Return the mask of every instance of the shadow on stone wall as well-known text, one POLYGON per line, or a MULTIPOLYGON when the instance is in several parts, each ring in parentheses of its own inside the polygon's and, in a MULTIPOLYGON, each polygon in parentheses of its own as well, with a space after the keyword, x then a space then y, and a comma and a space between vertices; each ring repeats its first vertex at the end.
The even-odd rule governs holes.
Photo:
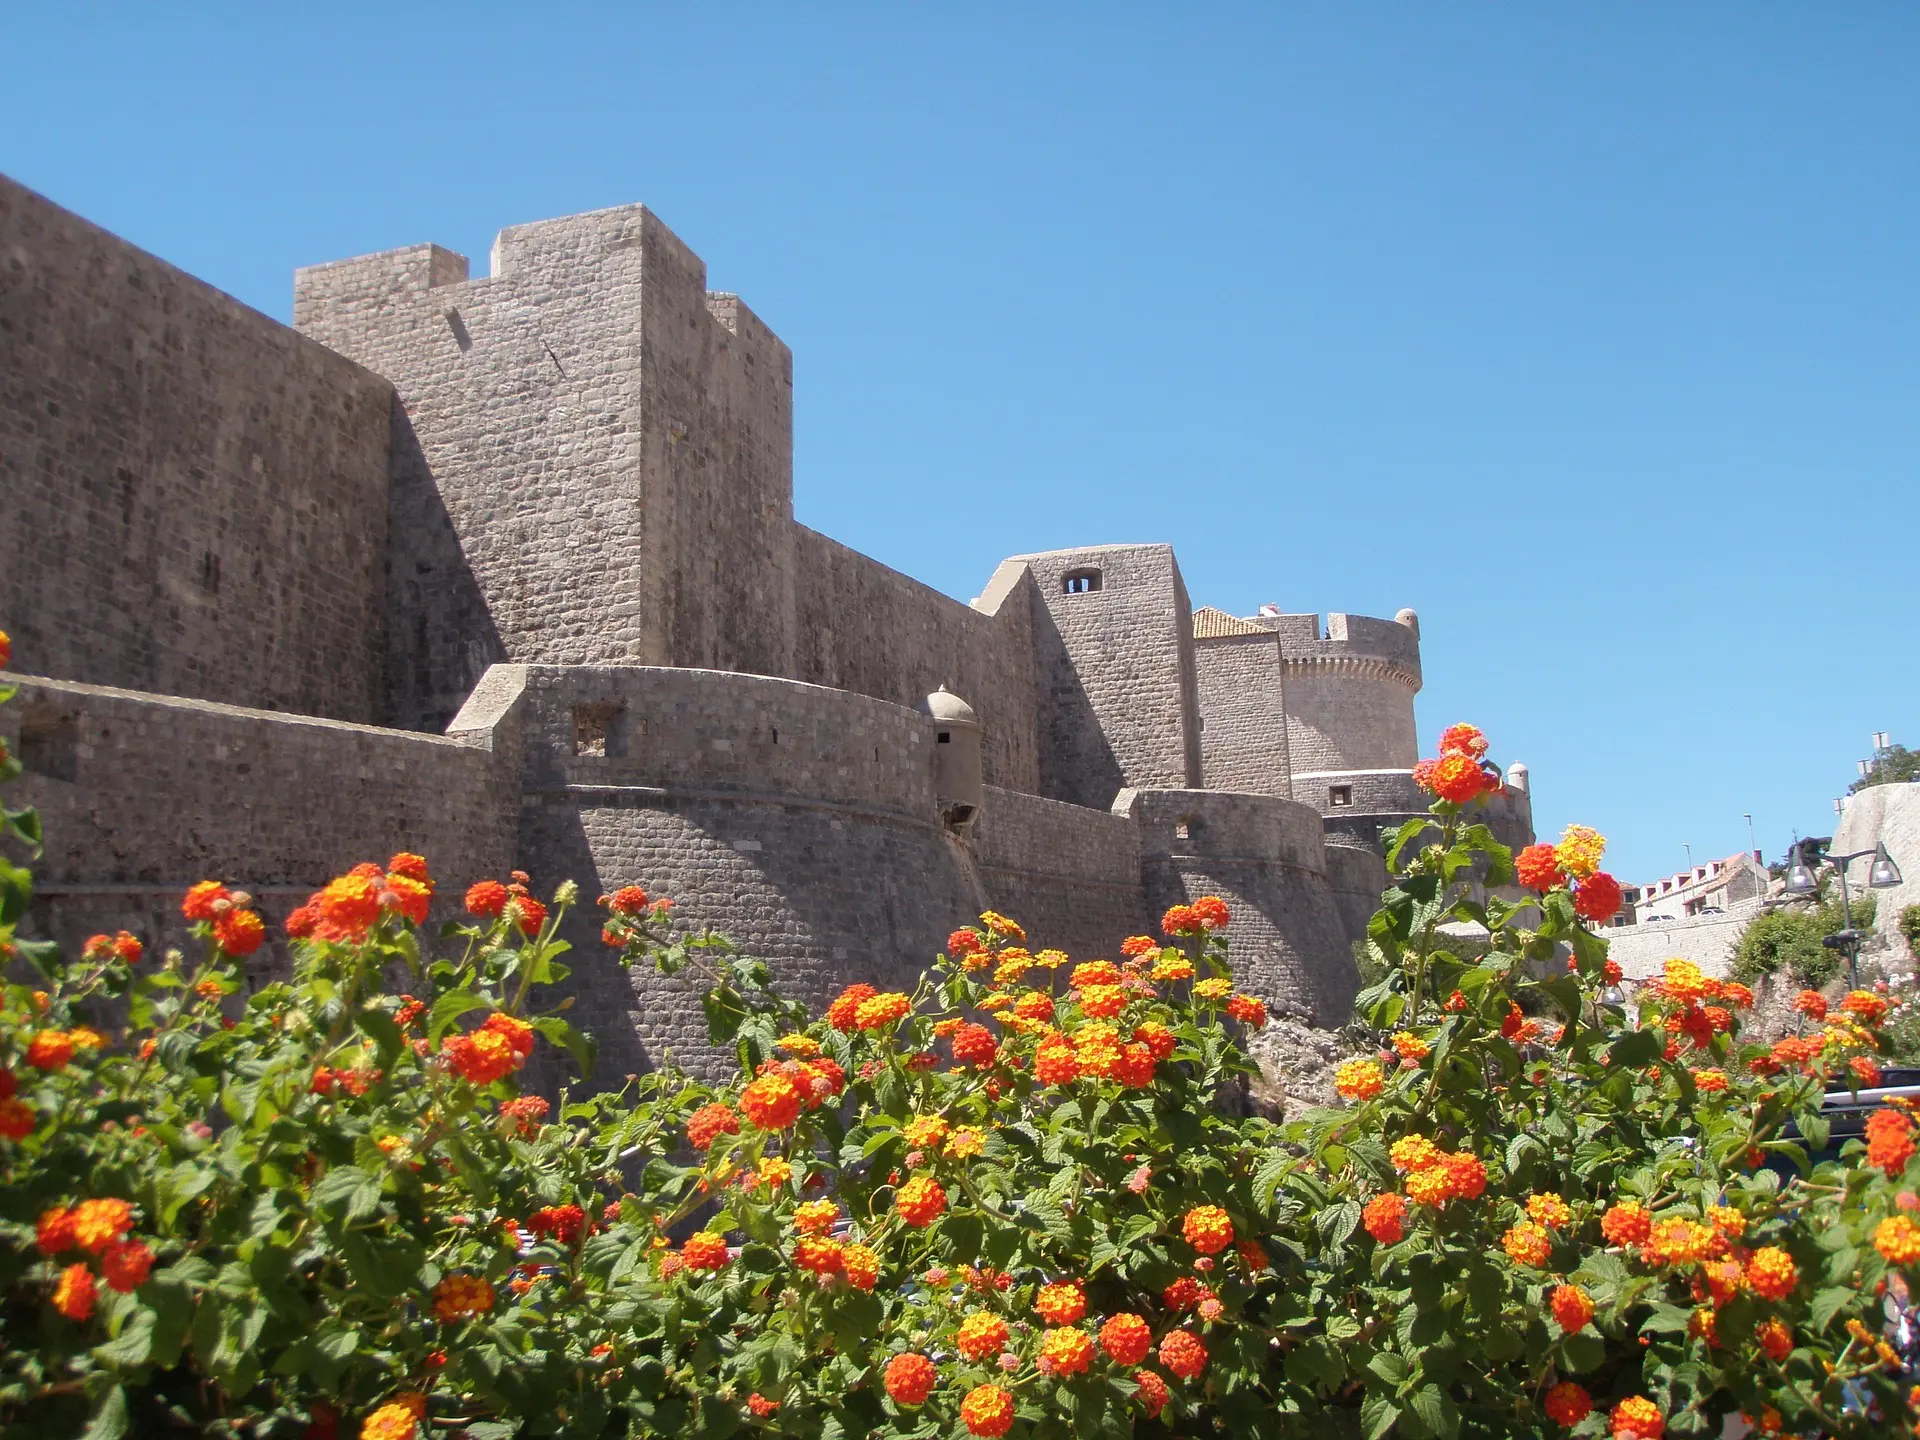
POLYGON ((509 657, 410 419, 396 397, 392 407, 391 484, 389 497, 388 614, 385 656, 387 722, 399 728, 439 733, 444 730, 488 666, 509 657))

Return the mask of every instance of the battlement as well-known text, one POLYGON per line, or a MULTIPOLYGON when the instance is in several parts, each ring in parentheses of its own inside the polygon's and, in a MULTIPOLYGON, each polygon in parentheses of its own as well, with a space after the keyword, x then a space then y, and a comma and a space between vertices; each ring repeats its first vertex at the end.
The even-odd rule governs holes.
POLYGON ((1289 671, 1358 675, 1395 681, 1416 692, 1423 686, 1417 615, 1405 609, 1393 621, 1336 612, 1328 614, 1323 629, 1317 614, 1262 617, 1258 622, 1274 630, 1280 640, 1283 661, 1289 671))

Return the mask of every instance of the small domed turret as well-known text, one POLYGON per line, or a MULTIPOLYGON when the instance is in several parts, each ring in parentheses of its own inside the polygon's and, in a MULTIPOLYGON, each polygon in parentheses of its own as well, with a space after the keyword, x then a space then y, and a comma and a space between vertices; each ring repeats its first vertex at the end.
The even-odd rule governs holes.
POLYGON ((916 707, 930 719, 934 742, 934 775, 936 800, 943 820, 952 827, 964 827, 975 816, 983 800, 982 727, 974 710, 964 700, 950 692, 943 684, 916 707))
POLYGON ((1524 763, 1516 761, 1510 764, 1506 772, 1506 782, 1509 787, 1523 794, 1529 792, 1529 769, 1524 763))
POLYGON ((1408 608, 1403 608, 1396 613, 1395 618, 1396 622, 1412 631, 1417 638, 1420 630, 1418 615, 1415 610, 1408 608))

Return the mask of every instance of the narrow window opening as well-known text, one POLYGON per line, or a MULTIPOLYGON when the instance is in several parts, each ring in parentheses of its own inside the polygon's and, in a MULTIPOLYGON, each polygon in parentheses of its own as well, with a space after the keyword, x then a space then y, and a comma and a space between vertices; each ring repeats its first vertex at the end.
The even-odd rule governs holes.
POLYGON ((771 743, 777 746, 779 742, 777 726, 771 729, 771 743))
POLYGON ((23 715, 19 738, 19 761, 27 772, 66 782, 74 782, 77 777, 78 724, 75 713, 61 711, 43 703, 29 706, 23 715))
POLYGON ((1083 569, 1067 573, 1063 578, 1063 591, 1067 594, 1082 594, 1096 592, 1102 588, 1102 572, 1097 569, 1083 569))
POLYGON ((576 706, 573 710, 573 749, 576 756, 602 758, 625 754, 621 727, 622 707, 613 704, 596 703, 576 706))
POLYGON ((1175 838, 1181 840, 1188 840, 1192 838, 1196 823, 1191 817, 1183 817, 1176 819, 1174 827, 1175 838))
POLYGON ((200 585, 207 593, 217 595, 220 589, 221 569, 220 557, 212 552, 204 552, 200 577, 200 585))
POLYGON ((1335 785, 1329 787, 1329 805, 1334 808, 1351 806, 1353 802, 1352 785, 1335 785))
POLYGON ((947 731, 937 732, 936 739, 936 744, 947 744, 951 743, 951 733, 947 731))

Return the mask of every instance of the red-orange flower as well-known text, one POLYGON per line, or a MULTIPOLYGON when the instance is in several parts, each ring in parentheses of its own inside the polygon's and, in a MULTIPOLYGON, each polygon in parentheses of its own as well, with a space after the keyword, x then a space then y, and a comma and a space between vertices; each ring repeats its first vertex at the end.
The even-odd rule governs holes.
POLYGON ((1182 1235, 1194 1249, 1205 1255, 1217 1254, 1233 1242, 1234 1234, 1233 1224, 1226 1211, 1216 1206, 1207 1205, 1190 1208, 1182 1219, 1182 1235))
POLYGON ((1544 1266, 1551 1254, 1551 1242, 1548 1232, 1539 1225, 1526 1221, 1511 1226, 1502 1237, 1502 1248, 1516 1264, 1533 1267, 1544 1266))
POLYGON ((1122 1313, 1110 1317, 1102 1326, 1099 1332, 1100 1345, 1115 1363, 1126 1366, 1135 1366, 1145 1359, 1152 1346, 1151 1328, 1143 1317, 1132 1313, 1122 1313))
POLYGON ((10 1094, 0 1100, 0 1138, 17 1141, 33 1133, 38 1124, 37 1113, 25 1102, 10 1094))
POLYGON ((1341 1063, 1335 1070, 1333 1083, 1336 1093, 1344 1098, 1365 1101, 1379 1094, 1385 1082, 1378 1064, 1371 1060, 1353 1059, 1341 1063))
POLYGON ((788 1128, 797 1120, 804 1102, 803 1094, 790 1078, 780 1072, 770 1072, 751 1081, 744 1089, 740 1098, 740 1109, 748 1121, 761 1130, 776 1131, 788 1128))
POLYGON ((1144 1368, 1135 1372, 1136 1393, 1150 1419, 1157 1418, 1171 1398, 1165 1383, 1156 1372, 1144 1368))
POLYGON ((1747 1261, 1746 1278, 1748 1286, 1764 1298, 1775 1301, 1783 1300, 1797 1285, 1799 1277, 1797 1268, 1791 1257, 1782 1249, 1770 1246, 1759 1250, 1747 1261))
POLYGON ((922 1354, 911 1352, 893 1356, 883 1369, 883 1384, 889 1396, 897 1404, 905 1406, 919 1406, 929 1397, 937 1381, 938 1371, 929 1358, 922 1354))
POLYGON ((1827 1000, 1817 991, 1809 989, 1800 991, 1794 1002, 1794 1007, 1799 1013, 1816 1022, 1824 1020, 1828 1012, 1827 1000))
POLYGON ((123 1240, 110 1243, 102 1254, 101 1265, 103 1276, 113 1289, 121 1293, 132 1293, 148 1280, 155 1259, 153 1252, 144 1242, 136 1240, 123 1240))
POLYGON ((1383 1244, 1393 1244, 1404 1238, 1405 1199, 1396 1193, 1386 1193, 1377 1196, 1367 1204, 1362 1213, 1362 1225, 1376 1241, 1383 1244))
POLYGON ((992 1032, 982 1025, 969 1022, 959 1026, 952 1035, 951 1048, 956 1062, 980 1068, 991 1066, 997 1057, 998 1048, 992 1032))
POLYGON ((961 1403, 961 1417, 970 1434, 988 1440, 997 1440, 1010 1428, 1015 1412, 1015 1403, 1011 1394, 994 1384, 982 1384, 972 1388, 961 1403))
POLYGON ((1202 927, 1209 931, 1216 931, 1227 927, 1230 920, 1230 909, 1219 896, 1205 895, 1194 900, 1190 908, 1202 927))
POLYGON ((127 1201, 117 1198, 86 1199, 72 1209, 70 1220, 72 1237, 80 1247, 97 1254, 130 1229, 133 1222, 132 1207, 127 1201))
POLYGON ((829 1007, 826 1013, 827 1022, 834 1028, 843 1031, 850 1031, 856 1028, 856 1018, 860 1004, 878 993, 873 986, 863 983, 856 983, 846 987, 829 1007))
POLYGON ((873 1289, 879 1276, 880 1264, 877 1253, 865 1244, 852 1243, 842 1246, 842 1269, 847 1279, 857 1290, 869 1291, 873 1289))
POLYGON ((1262 1029, 1268 1021, 1268 1013, 1263 1001, 1253 996, 1237 994, 1228 1002, 1227 1015, 1254 1030, 1262 1029))
POLYGON ((34 1068, 46 1071, 60 1071, 71 1060, 75 1047, 72 1035, 62 1030, 43 1030, 34 1033, 25 1054, 26 1063, 34 1068))
POLYGON ((1594 1306, 1587 1292, 1578 1285, 1562 1284, 1556 1286, 1550 1295, 1550 1309, 1556 1321, 1567 1334, 1577 1334, 1590 1323, 1594 1314, 1594 1306))
POLYGON ((482 880, 472 885, 467 891, 464 900, 465 909, 473 915, 487 919, 496 918, 504 911, 509 895, 506 887, 495 880, 482 880))
POLYGON ((259 949, 264 940, 265 926, 260 916, 250 909, 230 908, 216 917, 212 926, 215 940, 222 950, 235 957, 246 957, 259 949))
POLYGON ((1561 1381, 1550 1389, 1545 1396, 1544 1407, 1548 1416, 1563 1426, 1571 1427, 1578 1424, 1592 1411, 1591 1397, 1583 1387, 1573 1381, 1561 1381))
POLYGON ((955 1347, 965 1358, 976 1361, 985 1360, 997 1355, 1006 1347, 1009 1337, 1008 1327, 997 1315, 976 1311, 965 1317, 955 1335, 955 1347))
POLYGON ((794 1262, 797 1267, 822 1276, 830 1276, 840 1273, 844 1264, 842 1246, 831 1238, 804 1235, 796 1241, 794 1262))
POLYGON ((1616 1440, 1660 1440, 1664 1433, 1664 1417, 1653 1402, 1641 1396, 1631 1396, 1617 1403, 1609 1417, 1610 1430, 1616 1440))
POLYGON ((1620 1246, 1636 1246, 1644 1243, 1652 1231, 1652 1217, 1644 1207, 1635 1201, 1624 1201, 1609 1207, 1602 1216, 1601 1227, 1603 1235, 1610 1243, 1620 1246))
POLYGON ((1794 1345, 1791 1329, 1778 1317, 1771 1317, 1756 1326, 1756 1341, 1769 1358, 1777 1362, 1784 1361, 1792 1352, 1794 1345))
POLYGON ((84 1263, 73 1263, 62 1271, 52 1298, 53 1307, 68 1319, 77 1323, 86 1321, 92 1313, 95 1304, 96 1286, 93 1275, 84 1263))
POLYGON ((1898 1111, 1884 1108, 1871 1113, 1864 1128, 1868 1142, 1867 1159, 1869 1164, 1881 1169, 1890 1177, 1896 1177, 1902 1173, 1915 1152, 1911 1121, 1898 1111))
POLYGON ((1555 846, 1548 843, 1536 843, 1523 848, 1514 858, 1516 877, 1523 886, 1543 893, 1565 883, 1566 877, 1560 865, 1555 846))
POLYGON ((1086 1309, 1086 1299, 1083 1287, 1076 1281, 1062 1281, 1043 1285, 1036 1294, 1034 1308, 1049 1324, 1059 1326, 1072 1324, 1084 1316, 1086 1309))
POLYGON ((1042 1043, 1035 1052, 1034 1076, 1042 1085, 1063 1086, 1073 1083, 1080 1076, 1079 1056, 1072 1044, 1060 1038, 1042 1043))
POLYGON ((1094 1353, 1093 1341, 1084 1331, 1077 1328, 1050 1328, 1043 1333, 1039 1359, 1042 1372, 1060 1375, 1083 1374, 1088 1368, 1094 1353))
POLYGON ((435 1318, 442 1323, 451 1323, 469 1315, 486 1313, 493 1308, 495 1300, 494 1288, 484 1277, 458 1274, 445 1277, 434 1290, 433 1301, 435 1318))
POLYGON ((208 880, 197 883, 190 888, 183 899, 181 909, 183 917, 190 922, 211 922, 231 899, 231 891, 222 883, 208 880))
POLYGON ((1163 916, 1162 925, 1163 933, 1171 937, 1196 932, 1203 928, 1199 916, 1191 905, 1178 904, 1169 908, 1163 916))
POLYGON ((711 1101, 695 1110, 687 1122, 688 1143, 695 1149, 705 1151, 720 1134, 736 1135, 741 1132, 739 1116, 725 1103, 711 1101))
POLYGON ((1623 890, 1617 880, 1606 872, 1600 871, 1579 881, 1575 893, 1575 910, 1581 917, 1596 923, 1607 921, 1619 911, 1623 890))
POLYGON ((682 1259, 688 1268, 697 1271, 718 1271, 726 1267, 729 1260, 727 1243, 724 1236, 710 1232, 700 1232, 688 1238, 681 1248, 682 1259))
POLYGON ((1493 788, 1498 783, 1476 758, 1457 753, 1448 753, 1430 761, 1422 761, 1413 774, 1417 784, 1446 801, 1457 804, 1464 804, 1493 788))
POLYGON ((908 1225, 919 1228, 929 1225, 946 1210, 947 1199, 944 1189, 929 1176, 921 1175, 908 1180, 896 1194, 894 1209, 908 1225))
POLYGON ((1159 1349, 1159 1357, 1163 1366, 1178 1377, 1185 1379, 1196 1379, 1205 1369, 1208 1356, 1204 1344, 1191 1332, 1184 1330, 1173 1330, 1162 1339, 1159 1349))

